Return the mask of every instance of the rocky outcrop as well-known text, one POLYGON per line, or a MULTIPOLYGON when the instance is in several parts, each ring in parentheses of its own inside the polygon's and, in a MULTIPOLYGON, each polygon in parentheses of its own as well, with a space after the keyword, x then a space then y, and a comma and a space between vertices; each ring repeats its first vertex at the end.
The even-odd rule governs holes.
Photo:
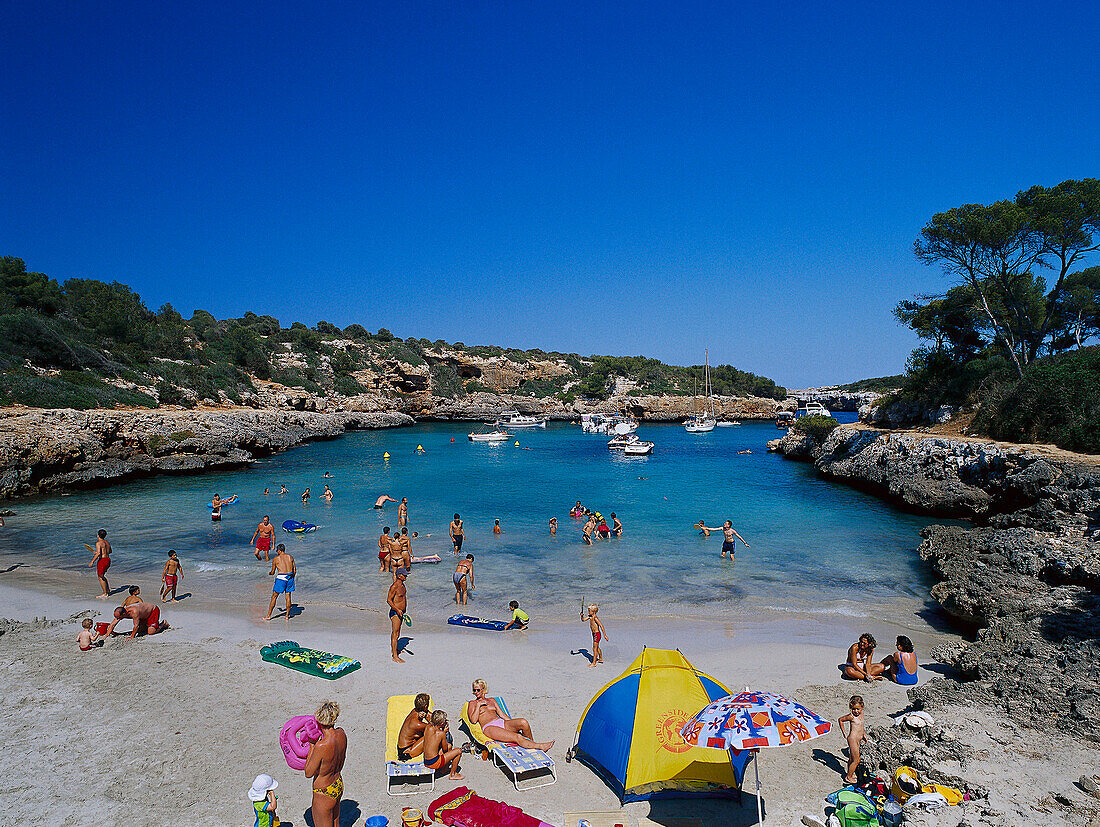
POLYGON ((939 578, 930 595, 975 639, 971 644, 935 653, 955 672, 909 691, 912 701, 930 707, 982 704, 994 706, 1020 722, 1100 741, 1100 468, 1086 458, 1063 453, 1044 455, 1032 448, 840 426, 819 444, 793 430, 771 446, 788 457, 812 461, 822 475, 858 486, 921 511, 966 517, 982 524, 976 527, 934 526, 925 529, 919 552, 939 578))
POLYGON ((166 473, 185 473, 238 465, 311 440, 333 438, 349 430, 390 427, 413 423, 411 418, 399 412, 371 413, 354 412, 324 413, 240 409, 208 411, 97 411, 10 409, 0 412, 0 496, 11 497, 67 489, 104 485, 135 477, 166 473))

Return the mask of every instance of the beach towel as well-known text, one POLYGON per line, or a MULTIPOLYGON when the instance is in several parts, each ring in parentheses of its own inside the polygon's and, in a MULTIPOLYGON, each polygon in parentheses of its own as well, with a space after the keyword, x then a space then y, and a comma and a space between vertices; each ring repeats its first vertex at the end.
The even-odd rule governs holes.
POLYGON ((505 803, 479 796, 473 791, 463 785, 435 799, 428 809, 428 817, 449 826, 456 825, 463 827, 550 827, 552 826, 525 813, 520 809, 505 803))
POLYGON ((300 647, 296 641, 282 641, 261 648, 260 652, 262 660, 281 665, 311 675, 332 680, 360 669, 362 663, 351 658, 318 650, 300 647))

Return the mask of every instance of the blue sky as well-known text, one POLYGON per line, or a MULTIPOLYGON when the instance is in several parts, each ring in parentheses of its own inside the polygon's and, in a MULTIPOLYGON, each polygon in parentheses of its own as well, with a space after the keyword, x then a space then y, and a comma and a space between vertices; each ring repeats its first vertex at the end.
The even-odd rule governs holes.
POLYGON ((404 336, 594 353, 645 354, 676 363, 727 362, 794 387, 900 372, 915 341, 890 315, 899 298, 944 288, 944 276, 915 262, 910 245, 931 214, 960 204, 1008 197, 1029 186, 1097 175, 1100 156, 1100 16, 1087 4, 825 4, 633 3, 183 3, 8 3, 0 7, 5 45, 0 101, 0 250, 60 279, 81 276, 126 282, 154 308, 168 301, 187 316, 198 306, 220 317, 267 311, 284 321, 358 323, 404 336))

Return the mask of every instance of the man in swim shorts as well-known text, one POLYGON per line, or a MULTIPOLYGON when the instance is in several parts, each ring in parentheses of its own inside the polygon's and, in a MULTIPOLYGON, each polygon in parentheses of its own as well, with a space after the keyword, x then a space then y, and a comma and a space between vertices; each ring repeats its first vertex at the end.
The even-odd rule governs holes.
POLYGON ((615 536, 621 536, 623 532, 623 525, 614 512, 610 515, 613 521, 612 534, 615 536))
POLYGON ((171 595, 171 602, 175 603, 178 602, 176 595, 177 584, 179 579, 182 579, 184 575, 181 564, 174 550, 169 550, 168 557, 162 575, 163 585, 161 591, 161 595, 162 603, 168 601, 168 596, 171 595))
POLYGON ((134 627, 127 639, 132 639, 139 635, 155 634, 170 627, 167 623, 160 620, 160 612, 159 607, 153 604, 142 601, 132 603, 125 607, 120 606, 115 609, 113 622, 109 626, 103 637, 112 636, 115 626, 122 620, 128 618, 133 621, 134 627))
POLYGON ((398 502, 392 498, 387 495, 382 495, 377 498, 375 503, 373 507, 376 509, 384 509, 386 502, 398 502))
POLYGON ((472 573, 474 557, 472 554, 467 554, 465 559, 459 562, 453 575, 453 580, 456 590, 456 604, 463 605, 467 605, 469 592, 473 587, 472 573))
POLYGON ((107 532, 101 528, 97 533, 97 538, 94 555, 87 567, 95 566, 97 575, 102 589, 102 594, 96 597, 100 599, 106 599, 110 592, 109 585, 105 575, 111 564, 110 556, 112 551, 112 545, 106 540, 107 532))
POLYGON ((407 609, 407 591, 405 582, 409 573, 404 569, 398 569, 395 574, 394 581, 389 590, 387 597, 387 602, 389 609, 389 617, 391 624, 391 653, 393 661, 399 663, 406 662, 399 656, 398 647, 401 628, 407 609))
POLYGON ((454 555, 457 556, 461 551, 464 538, 464 532, 461 518, 459 514, 455 512, 454 518, 450 526, 450 534, 454 547, 454 555))
POLYGON ((705 526, 700 520, 699 529, 705 532, 722 530, 724 538, 722 549, 721 557, 725 558, 728 552, 730 560, 733 563, 736 543, 735 538, 743 543, 748 549, 749 545, 733 528, 731 520, 726 520, 721 528, 705 526))
POLYGON ((547 751, 554 745, 554 741, 542 743, 534 742, 530 725, 525 718, 510 718, 500 709, 495 700, 487 695, 487 683, 479 678, 474 681, 472 686, 474 697, 467 705, 467 714, 470 720, 478 723, 487 737, 499 742, 516 744, 525 748, 547 751))
POLYGON ((347 736, 343 729, 335 726, 341 708, 336 702, 328 701, 321 704, 314 716, 321 730, 321 737, 309 746, 304 769, 305 776, 312 779, 312 819, 314 827, 335 827, 339 822, 339 810, 344 787, 341 772, 346 758, 347 736))
POLYGON ((407 509, 407 497, 403 497, 398 507, 398 526, 406 526, 408 522, 407 509))
POLYGON ((420 693, 415 697, 413 710, 408 713, 400 728, 397 738, 397 758, 402 761, 410 761, 423 753, 425 732, 430 721, 429 709, 431 701, 430 696, 426 693, 420 693))
POLYGON ((217 493, 215 493, 212 500, 211 521, 221 521, 221 509, 224 502, 217 493))
POLYGON ((272 594, 267 615, 262 619, 270 622, 279 594, 285 594, 286 616, 289 621, 291 614, 292 594, 295 590, 296 565, 293 557, 286 552, 284 544, 279 543, 276 548, 276 555, 272 560, 272 567, 269 574, 275 576, 272 594))
POLYGON ((275 532, 275 528, 270 522, 269 515, 265 515, 258 526, 251 541, 255 546, 255 556, 258 561, 260 558, 260 552, 263 552, 263 560, 269 561, 269 552, 272 546, 275 532))

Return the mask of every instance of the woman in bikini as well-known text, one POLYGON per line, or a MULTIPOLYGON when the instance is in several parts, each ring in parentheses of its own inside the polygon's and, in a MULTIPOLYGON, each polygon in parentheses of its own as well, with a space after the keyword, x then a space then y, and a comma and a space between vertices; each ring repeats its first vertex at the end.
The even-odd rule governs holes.
POLYGON ((472 554, 467 554, 465 559, 459 562, 453 575, 453 582, 456 589, 456 604, 461 605, 467 605, 468 601, 469 591, 473 589, 472 573, 474 557, 472 554))
POLYGON ((844 666, 843 673, 848 679, 869 681, 882 679, 885 668, 882 664, 873 662, 873 654, 877 643, 873 635, 865 632, 849 649, 847 662, 844 666))
POLYGON ((524 748, 547 751, 554 745, 554 741, 542 743, 534 742, 530 726, 525 718, 510 719, 499 707, 494 699, 487 696, 487 683, 481 679, 476 679, 472 685, 474 699, 468 702, 467 713, 469 720, 480 725, 485 736, 499 742, 516 744, 524 748))
POLYGON ((316 713, 315 718, 321 730, 321 738, 309 747, 304 772, 307 777, 312 779, 312 814, 315 827, 333 827, 337 824, 343 789, 341 771, 346 757, 347 739, 344 730, 335 726, 340 710, 339 704, 328 701, 321 704, 316 713))

